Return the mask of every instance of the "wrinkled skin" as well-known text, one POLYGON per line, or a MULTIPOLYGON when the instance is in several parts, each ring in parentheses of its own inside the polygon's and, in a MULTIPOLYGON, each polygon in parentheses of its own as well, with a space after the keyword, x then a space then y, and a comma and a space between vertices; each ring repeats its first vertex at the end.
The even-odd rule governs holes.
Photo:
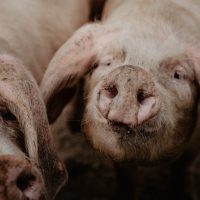
POLYGON ((46 113, 45 106, 38 87, 44 72, 51 57, 61 44, 80 26, 89 19, 89 0, 76 0, 72 2, 71 0, 46 1, 38 0, 22 0, 16 1, 9 0, 0 2, 0 102, 0 200, 20 200, 29 199, 33 200, 46 199, 53 199, 67 179, 67 173, 62 163, 59 159, 53 142, 46 113), (75 14, 81 11, 80 15, 75 14))
POLYGON ((84 104, 83 122, 82 126, 86 136, 96 149, 117 161, 134 160, 141 163, 155 163, 175 159, 187 148, 197 122, 197 112, 200 76, 200 49, 198 49, 200 16, 197 8, 200 8, 200 2, 185 0, 180 6, 179 1, 151 1, 147 0, 137 1, 128 0, 124 1, 114 0, 106 3, 103 15, 103 22, 98 24, 89 24, 77 31, 68 42, 63 45, 53 58, 42 80, 41 88, 46 105, 50 122, 54 122, 66 104, 72 99, 80 78, 85 77, 84 104))

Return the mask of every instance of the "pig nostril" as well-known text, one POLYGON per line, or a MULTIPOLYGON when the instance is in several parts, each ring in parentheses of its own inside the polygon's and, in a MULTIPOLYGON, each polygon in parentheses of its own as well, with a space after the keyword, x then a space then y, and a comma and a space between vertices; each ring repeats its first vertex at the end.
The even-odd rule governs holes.
POLYGON ((137 100, 139 103, 143 103, 143 101, 147 98, 143 90, 139 89, 141 90, 138 90, 137 95, 137 100))
POLYGON ((25 172, 22 172, 18 177, 16 181, 16 184, 19 189, 23 192, 27 190, 34 185, 34 183, 36 180, 36 178, 33 174, 25 172))
POLYGON ((106 96, 112 99, 113 98, 116 96, 117 96, 118 92, 117 88, 115 87, 117 86, 111 85, 104 88, 104 89, 106 96))

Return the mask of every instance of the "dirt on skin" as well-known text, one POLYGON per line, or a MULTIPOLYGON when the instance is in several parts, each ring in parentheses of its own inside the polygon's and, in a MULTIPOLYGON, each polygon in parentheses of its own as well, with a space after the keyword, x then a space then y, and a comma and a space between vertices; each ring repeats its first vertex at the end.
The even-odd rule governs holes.
POLYGON ((116 179, 116 175, 114 167, 112 161, 101 157, 95 153, 85 140, 84 136, 79 133, 67 134, 63 133, 61 142, 63 142, 60 147, 62 147, 59 152, 63 152, 59 155, 65 160, 65 162, 69 175, 69 179, 67 184, 63 188, 58 195, 56 200, 104 200, 116 199, 115 196, 117 188, 116 179))

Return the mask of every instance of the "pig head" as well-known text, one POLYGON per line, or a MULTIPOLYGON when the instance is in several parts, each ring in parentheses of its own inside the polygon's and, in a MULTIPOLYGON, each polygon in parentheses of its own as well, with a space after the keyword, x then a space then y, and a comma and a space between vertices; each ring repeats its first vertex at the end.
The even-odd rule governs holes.
POLYGON ((1 140, 0 145, 0 199, 3 200, 17 199, 15 200, 30 199, 36 200, 43 199, 53 199, 56 193, 66 179, 66 173, 62 164, 57 157, 50 133, 49 127, 44 104, 37 85, 34 79, 19 60, 12 56, 2 55, 0 57, 0 136, 1 140))
POLYGON ((196 120, 199 91, 200 76, 199 72, 200 50, 193 41, 185 40, 185 35, 181 35, 175 27, 177 25, 174 21, 179 20, 178 17, 182 9, 175 8, 177 12, 172 22, 162 21, 158 11, 159 6, 163 9, 170 3, 166 1, 154 3, 143 1, 139 7, 137 1, 130 1, 119 1, 122 5, 112 11, 109 17, 100 23, 86 25, 76 32, 68 42, 56 53, 47 70, 42 81, 41 88, 46 105, 50 122, 53 123, 64 107, 73 97, 80 78, 85 78, 84 101, 84 110, 82 123, 83 131, 93 146, 101 152, 117 161, 134 160, 143 163, 155 163, 176 158, 184 151, 193 132, 196 120), (147 16, 150 12, 138 12, 145 6, 155 6, 157 10, 153 15, 147 16))

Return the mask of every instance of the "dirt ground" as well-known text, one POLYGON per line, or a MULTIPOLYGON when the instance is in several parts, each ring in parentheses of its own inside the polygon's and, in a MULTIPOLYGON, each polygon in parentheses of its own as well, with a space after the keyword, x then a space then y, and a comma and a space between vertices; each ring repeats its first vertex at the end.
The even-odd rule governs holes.
POLYGON ((113 165, 112 161, 101 157, 95 153, 85 140, 83 136, 77 133, 71 134, 73 135, 63 133, 62 141, 68 141, 68 143, 63 142, 61 145, 62 150, 61 157, 64 158, 67 169, 68 170, 69 178, 68 182, 63 188, 58 195, 56 200, 106 200, 116 199, 115 195, 117 188, 117 184, 115 169, 113 165), (63 148, 65 150, 63 153, 63 148))
POLYGON ((62 141, 68 141, 68 143, 63 144, 68 151, 62 155, 65 159, 65 163, 69 174, 69 179, 67 184, 65 185, 57 196, 56 200, 125 200, 162 200, 166 200, 173 199, 171 195, 173 191, 168 187, 170 184, 174 184, 169 170, 160 170, 157 168, 148 168, 148 170, 145 168, 136 169, 133 165, 122 167, 118 167, 111 161, 99 155, 90 147, 81 134, 73 134, 71 135, 65 135, 62 141), (133 181, 137 178, 137 182, 133 181))
POLYGON ((84 166, 80 164, 81 165, 74 166, 72 170, 72 168, 68 168, 69 176, 69 181, 57 196, 56 200, 62 200, 66 199, 71 200, 107 200, 116 199, 115 192, 116 194, 116 179, 115 174, 112 168, 110 167, 105 166, 101 165, 97 166, 93 165, 94 166, 87 165, 89 166, 84 166))
MULTIPOLYGON (((193 191, 193 186, 185 184, 187 181, 185 177, 187 178, 185 168, 192 156, 189 156, 189 161, 179 162, 178 164, 173 162, 167 165, 140 167, 135 167, 134 163, 126 163, 119 166, 119 165, 95 152, 85 139, 84 135, 79 132, 69 132, 63 117, 61 116, 55 125, 52 127, 56 145, 60 156, 65 163, 69 175, 69 179, 67 183, 56 197, 56 200, 194 200, 198 200, 199 199, 193 191)), ((195 172, 195 176, 200 175, 195 172)), ((197 187, 197 193, 199 190, 197 187)))
POLYGON ((158 171, 157 169, 153 169, 149 178, 149 172, 142 169, 136 170, 134 166, 130 165, 123 167, 119 167, 110 160, 103 157, 95 152, 90 146, 85 139, 83 135, 79 133, 75 133, 71 134, 67 133, 63 129, 63 133, 61 130, 60 141, 58 146, 60 155, 65 161, 66 166, 69 174, 69 179, 66 185, 65 185, 57 196, 56 200, 124 200, 122 199, 128 200, 139 199, 143 200, 171 199, 169 197, 170 191, 166 191, 168 182, 169 180, 165 181, 166 177, 169 177, 169 173, 165 171, 158 171), (166 193, 165 198, 162 198, 162 193, 166 193), (164 177, 158 181, 157 178, 159 176, 164 177), (157 185, 162 185, 158 191, 157 185), (140 181, 134 182, 135 178, 136 178, 140 181), (143 182, 146 178, 148 181, 143 182), (138 188, 136 193, 135 188, 138 188), (158 176, 158 172, 160 173, 158 176))

